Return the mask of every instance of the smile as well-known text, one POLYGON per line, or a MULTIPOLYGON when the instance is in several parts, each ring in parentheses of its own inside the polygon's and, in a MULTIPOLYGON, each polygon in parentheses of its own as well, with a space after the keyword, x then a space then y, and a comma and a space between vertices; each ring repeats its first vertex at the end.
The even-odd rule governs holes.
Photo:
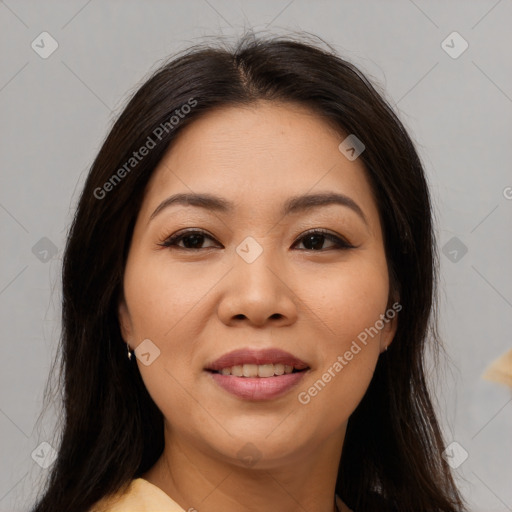
POLYGON ((252 364, 245 364, 241 365, 237 365, 223 368, 219 371, 214 371, 214 373, 219 373, 223 375, 230 375, 238 377, 252 378, 256 377, 265 378, 284 375, 304 371, 305 369, 297 368, 291 365, 277 364, 264 364, 260 365, 252 364))
POLYGON ((308 363, 293 355, 278 348, 254 349, 248 347, 233 351, 223 355, 211 363, 206 365, 205 369, 215 385, 243 400, 268 400, 277 398, 286 394, 301 381, 310 369, 308 363))

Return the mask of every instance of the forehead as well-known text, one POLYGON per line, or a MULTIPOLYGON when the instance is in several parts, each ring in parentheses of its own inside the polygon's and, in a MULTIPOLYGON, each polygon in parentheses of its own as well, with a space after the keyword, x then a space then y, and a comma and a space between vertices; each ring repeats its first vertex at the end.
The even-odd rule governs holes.
POLYGON ((260 208, 281 207, 284 199, 291 196, 320 191, 334 191, 349 195, 372 215, 378 215, 364 167, 359 158, 351 162, 339 151, 338 146, 346 136, 313 111, 301 105, 270 102, 260 102, 247 106, 229 106, 210 111, 183 129, 168 150, 155 170, 147 188, 142 213, 148 217, 159 202, 172 193, 181 192, 206 192, 224 197, 237 204, 239 208, 260 208))

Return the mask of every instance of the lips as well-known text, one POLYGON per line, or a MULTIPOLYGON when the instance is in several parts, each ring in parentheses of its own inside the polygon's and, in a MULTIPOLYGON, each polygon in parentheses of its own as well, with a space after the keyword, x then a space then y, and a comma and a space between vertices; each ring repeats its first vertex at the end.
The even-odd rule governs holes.
POLYGON ((259 350, 247 349, 239 349, 226 354, 206 366, 205 370, 213 372, 220 372, 223 370, 237 366, 252 365, 281 365, 293 367, 293 371, 301 371, 309 368, 307 363, 289 353, 279 349, 263 349, 259 350))
POLYGON ((222 389, 242 400, 260 401, 276 399, 287 394, 300 383, 310 369, 307 363, 287 352, 277 349, 264 349, 260 350, 240 349, 223 355, 205 368, 213 382, 222 389))

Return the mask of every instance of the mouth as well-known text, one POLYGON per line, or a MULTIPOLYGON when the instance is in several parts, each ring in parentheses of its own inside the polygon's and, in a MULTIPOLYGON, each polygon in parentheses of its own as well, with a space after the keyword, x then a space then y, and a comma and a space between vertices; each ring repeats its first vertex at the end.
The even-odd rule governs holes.
POLYGON ((233 351, 225 354, 206 366, 205 370, 224 375, 233 375, 239 377, 260 377, 264 378, 299 372, 309 369, 308 364, 297 357, 280 349, 259 349, 257 350, 246 348, 233 351))
POLYGON ((243 349, 226 354, 207 366, 204 370, 210 373, 214 383, 229 393, 245 400, 265 400, 274 399, 284 395, 297 385, 311 368, 307 363, 292 355, 279 349, 255 350, 243 349))

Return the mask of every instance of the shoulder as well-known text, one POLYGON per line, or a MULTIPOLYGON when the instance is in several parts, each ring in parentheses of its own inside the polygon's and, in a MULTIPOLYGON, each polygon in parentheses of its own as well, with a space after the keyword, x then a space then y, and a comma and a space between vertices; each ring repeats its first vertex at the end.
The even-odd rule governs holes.
POLYGON ((135 509, 139 512, 185 512, 180 506, 158 487, 141 478, 138 478, 131 481, 127 489, 114 495, 105 497, 94 505, 90 512, 133 512, 135 509))

